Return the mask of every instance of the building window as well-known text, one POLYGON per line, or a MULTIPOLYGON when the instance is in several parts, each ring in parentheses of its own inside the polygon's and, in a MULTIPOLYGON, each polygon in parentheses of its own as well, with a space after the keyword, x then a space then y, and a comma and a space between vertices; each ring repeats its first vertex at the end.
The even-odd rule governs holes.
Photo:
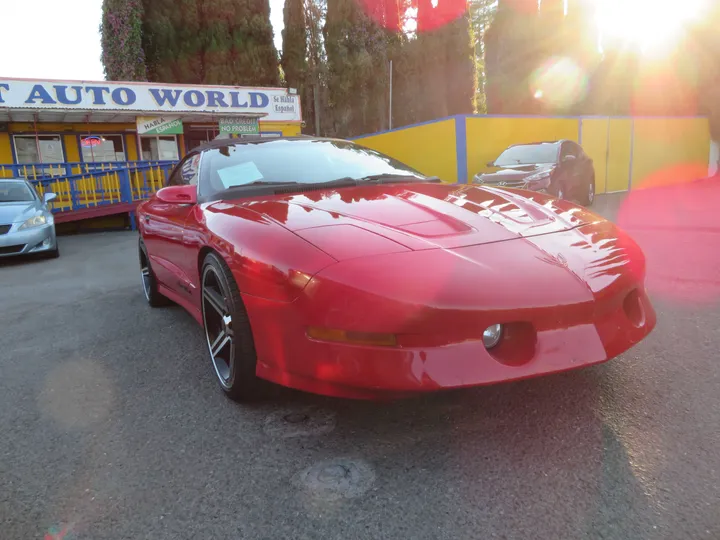
POLYGON ((60 163, 64 162, 64 154, 60 136, 56 135, 17 135, 13 136, 17 161, 18 164, 44 163, 60 163))
POLYGON ((90 135, 88 136, 81 136, 80 140, 82 155, 83 162, 107 162, 126 161, 126 155, 124 147, 123 135, 90 135))
POLYGON ((147 161, 164 160, 179 160, 179 151, 176 136, 172 135, 168 136, 141 136, 142 159, 147 161))

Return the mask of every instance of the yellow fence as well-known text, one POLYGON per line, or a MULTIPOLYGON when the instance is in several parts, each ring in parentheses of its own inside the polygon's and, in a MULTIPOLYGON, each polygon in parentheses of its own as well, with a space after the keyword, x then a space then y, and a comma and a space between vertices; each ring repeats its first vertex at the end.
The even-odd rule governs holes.
POLYGON ((458 172, 456 128, 455 120, 451 118, 366 136, 357 139, 358 143, 389 155, 427 175, 437 176, 448 182, 457 182, 459 178, 458 172))
POLYGON ((438 176, 448 182, 470 182, 475 174, 488 170, 487 163, 495 159, 504 149, 513 144, 566 139, 580 143, 594 162, 597 193, 613 192, 666 183, 675 183, 708 176, 711 145, 707 118, 583 118, 467 116, 458 116, 356 138, 358 143, 385 153, 415 168, 424 174, 438 176))

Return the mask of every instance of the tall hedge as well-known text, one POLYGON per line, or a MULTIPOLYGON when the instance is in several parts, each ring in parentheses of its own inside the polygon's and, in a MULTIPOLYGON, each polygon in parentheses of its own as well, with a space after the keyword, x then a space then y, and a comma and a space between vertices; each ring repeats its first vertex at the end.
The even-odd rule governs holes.
POLYGON ((102 54, 102 60, 106 78, 110 80, 142 81, 147 79, 145 64, 145 56, 142 39, 142 24, 144 12, 142 0, 103 0, 102 21, 100 27, 102 54))
POLYGON ((111 79, 147 79, 152 81, 186 83, 190 84, 279 85, 279 74, 277 52, 274 46, 272 29, 269 19, 269 0, 115 0, 104 0, 102 29, 103 59, 107 77, 111 79))

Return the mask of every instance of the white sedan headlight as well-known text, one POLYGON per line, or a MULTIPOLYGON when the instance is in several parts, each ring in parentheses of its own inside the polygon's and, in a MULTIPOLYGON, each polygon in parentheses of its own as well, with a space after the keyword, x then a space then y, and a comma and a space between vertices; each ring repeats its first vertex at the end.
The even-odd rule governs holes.
POLYGON ((28 229, 44 225, 52 222, 52 218, 48 218, 47 216, 43 215, 39 215, 28 219, 17 229, 20 230, 28 229))

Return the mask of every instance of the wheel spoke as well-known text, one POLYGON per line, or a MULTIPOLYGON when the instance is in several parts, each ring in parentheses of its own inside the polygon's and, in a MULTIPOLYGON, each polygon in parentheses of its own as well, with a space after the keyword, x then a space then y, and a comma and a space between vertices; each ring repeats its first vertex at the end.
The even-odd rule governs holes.
POLYGON ((211 353, 215 358, 223 348, 229 343, 230 343, 232 338, 223 331, 222 331, 215 340, 211 346, 211 353))
POLYGON ((221 317, 225 316, 227 312, 224 300, 221 295, 214 290, 208 287, 204 287, 203 292, 203 297, 210 305, 221 317))

